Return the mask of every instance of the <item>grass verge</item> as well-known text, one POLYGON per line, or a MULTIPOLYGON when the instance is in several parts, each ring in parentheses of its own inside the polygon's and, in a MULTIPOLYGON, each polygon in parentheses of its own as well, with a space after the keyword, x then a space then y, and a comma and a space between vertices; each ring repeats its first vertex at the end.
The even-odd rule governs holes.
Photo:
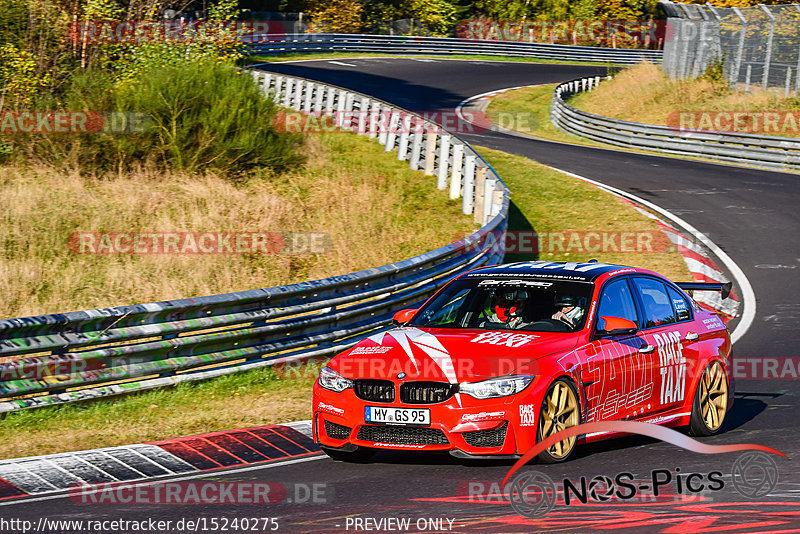
MULTIPOLYGON (((271 369, 252 371, 195 384, 183 384, 171 389, 148 392, 115 400, 10 413, 0 421, 0 458, 27 456, 126 444, 221 430, 311 418, 310 398, 315 366, 294 375, 277 374, 271 369)), ((478 148, 511 188, 513 201, 509 230, 516 231, 556 232, 568 230, 589 231, 658 231, 655 223, 621 200, 585 183, 559 173, 523 157, 483 148, 478 148)), ((540 256, 522 255, 508 256, 508 260, 540 259, 581 261, 593 257, 599 260, 649 268, 673 278, 688 279, 689 273, 680 256, 676 252, 642 254, 622 253, 575 253, 575 252, 544 251, 540 256)), ((419 217, 421 212, 406 212, 408 218, 419 217)), ((362 242, 374 243, 367 234, 362 242)))
POLYGON ((460 205, 436 189, 433 180, 386 153, 376 141, 347 132, 306 136, 303 151, 308 159, 303 169, 279 174, 264 172, 238 184, 210 171, 201 177, 177 172, 140 172, 95 179, 47 167, 0 166, 0 317, 14 317, 201 296, 311 280, 381 265, 437 248, 451 242, 454 235, 475 227, 461 212, 460 205), (257 232, 327 233, 333 245, 326 253, 286 254, 75 254, 68 246, 69 237, 75 232, 257 232))

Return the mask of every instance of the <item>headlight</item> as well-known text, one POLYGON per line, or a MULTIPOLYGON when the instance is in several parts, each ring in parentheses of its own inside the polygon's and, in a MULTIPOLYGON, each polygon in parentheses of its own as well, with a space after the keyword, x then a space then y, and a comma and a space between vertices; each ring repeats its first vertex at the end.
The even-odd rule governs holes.
POLYGON ((342 376, 333 370, 326 366, 320 372, 318 381, 321 387, 336 392, 341 392, 353 386, 353 381, 342 376))
POLYGON ((459 386, 459 392, 467 394, 477 399, 483 399, 508 396, 521 392, 530 384, 534 377, 533 375, 515 375, 511 376, 506 376, 473 383, 461 383, 459 386))

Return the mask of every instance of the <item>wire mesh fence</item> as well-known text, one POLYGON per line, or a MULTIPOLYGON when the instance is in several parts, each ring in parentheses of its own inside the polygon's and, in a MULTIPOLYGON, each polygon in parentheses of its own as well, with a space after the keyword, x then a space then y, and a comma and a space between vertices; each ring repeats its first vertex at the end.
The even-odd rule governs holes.
POLYGON ((668 16, 670 33, 665 43, 662 67, 669 76, 676 78, 694 78, 719 65, 726 80, 733 86, 748 90, 753 87, 782 89, 787 94, 800 90, 800 4, 762 5, 747 7, 730 7, 724 8, 708 5, 674 3, 668 0, 659 1, 668 16))

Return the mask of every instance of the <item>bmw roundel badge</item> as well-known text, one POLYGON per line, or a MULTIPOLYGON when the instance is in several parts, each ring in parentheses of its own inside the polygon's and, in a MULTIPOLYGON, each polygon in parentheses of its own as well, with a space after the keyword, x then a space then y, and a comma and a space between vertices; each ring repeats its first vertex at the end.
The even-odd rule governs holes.
POLYGON ((402 372, 400 372, 397 376, 398 379, 402 379, 406 377, 406 373, 402 372))

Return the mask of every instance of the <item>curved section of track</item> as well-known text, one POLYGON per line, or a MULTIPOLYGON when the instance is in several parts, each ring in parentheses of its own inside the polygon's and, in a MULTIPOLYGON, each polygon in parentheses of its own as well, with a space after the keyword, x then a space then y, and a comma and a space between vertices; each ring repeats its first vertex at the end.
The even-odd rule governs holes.
MULTIPOLYGON (((540 520, 523 520, 496 494, 481 499, 477 494, 495 491, 512 462, 498 462, 466 465, 449 457, 382 452, 369 464, 343 464, 324 459, 253 469, 244 473, 218 472, 219 480, 252 480, 281 482, 290 487, 321 485, 323 496, 318 502, 293 500, 255 510, 252 506, 199 507, 177 506, 148 507, 112 506, 88 508, 64 498, 35 503, 19 502, 3 510, 14 517, 141 517, 152 516, 174 520, 192 515, 237 517, 274 515, 280 518, 282 532, 367 532, 366 523, 355 529, 347 517, 378 521, 383 518, 410 518, 412 527, 404 532, 418 532, 415 522, 420 518, 453 519, 449 532, 548 532, 634 529, 638 532, 745 531, 779 531, 800 528, 797 512, 799 473, 789 460, 779 462, 779 483, 771 496, 747 502, 732 488, 731 473, 736 454, 707 456, 683 452, 673 446, 640 438, 624 438, 578 448, 576 458, 565 464, 537 467, 557 482, 566 477, 578 484, 582 478, 630 472, 636 480, 649 481, 654 470, 704 474, 719 470, 726 485, 720 491, 678 494, 675 484, 667 501, 646 498, 633 501, 614 501, 557 509, 540 520)), ((758 311, 750 328, 735 346, 735 358, 793 357, 799 344, 800 294, 800 177, 795 175, 563 144, 490 132, 465 137, 471 143, 509 151, 634 194, 676 215, 709 237, 740 267, 754 288, 758 311)), ((597 67, 507 62, 364 58, 271 64, 263 68, 347 87, 419 112, 439 110, 451 111, 469 96, 507 87, 556 82, 606 71, 597 67)), ((798 380, 748 380, 737 383, 737 397, 723 433, 703 441, 714 444, 757 443, 775 448, 793 458, 800 452, 796 410, 800 389, 798 380)))

